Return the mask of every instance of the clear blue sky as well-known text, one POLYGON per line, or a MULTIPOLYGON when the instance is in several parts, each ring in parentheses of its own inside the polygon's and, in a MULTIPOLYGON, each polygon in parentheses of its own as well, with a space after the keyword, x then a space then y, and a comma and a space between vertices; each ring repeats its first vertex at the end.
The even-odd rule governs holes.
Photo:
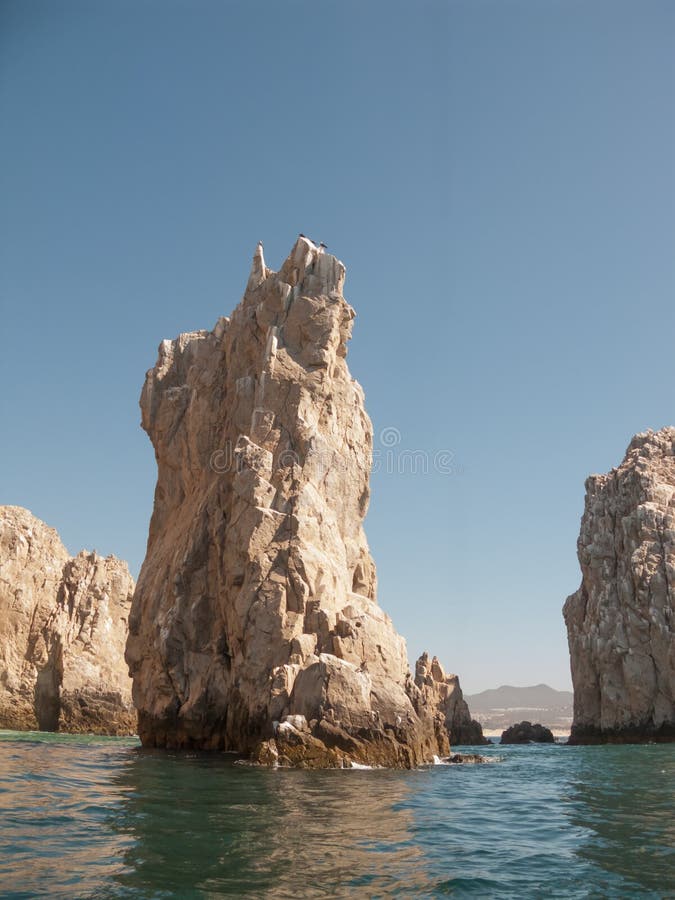
POLYGON ((257 3, 156 0, 1 0, 0 13, 0 299, 2 306, 1 502, 23 505, 58 529, 71 552, 86 547, 126 558, 136 573, 144 554, 155 476, 154 451, 139 426, 138 395, 160 339, 211 325, 238 304, 256 242, 263 239, 268 264, 278 268, 300 230, 324 241, 348 266, 346 296, 358 312, 349 363, 363 387, 376 430, 398 428, 402 450, 452 451, 453 475, 376 474, 367 530, 380 575, 380 602, 406 637, 412 658, 425 648, 437 653, 470 692, 504 683, 570 685, 561 603, 580 583, 575 548, 586 475, 617 465, 633 432, 674 423, 673 371, 675 326, 675 4, 656 0, 462 0, 458 2, 279 0, 257 3))

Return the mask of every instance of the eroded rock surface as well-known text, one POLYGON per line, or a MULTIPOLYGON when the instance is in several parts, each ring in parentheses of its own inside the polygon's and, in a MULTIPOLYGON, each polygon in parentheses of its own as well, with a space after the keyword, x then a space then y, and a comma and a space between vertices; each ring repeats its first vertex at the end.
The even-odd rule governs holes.
POLYGON ((673 607, 675 598, 675 428, 669 427, 655 433, 650 431, 634 436, 620 466, 605 475, 594 475, 587 479, 585 506, 578 543, 578 553, 583 579, 579 590, 567 599, 564 610, 569 642, 574 693, 574 719, 570 743, 675 740, 675 636, 673 607))
POLYGON ((415 683, 421 691, 427 708, 440 716, 452 744, 476 745, 490 743, 484 737, 480 723, 472 719, 467 702, 464 699, 458 676, 454 674, 446 674, 437 657, 430 658, 425 651, 416 663, 415 683))
POLYGON ((229 319, 221 318, 212 331, 192 332, 161 344, 156 366, 148 372, 141 397, 142 423, 155 447, 158 477, 146 556, 133 602, 127 657, 133 676, 140 736, 145 746, 235 749, 267 764, 278 762, 306 766, 338 766, 352 762, 407 767, 448 753, 447 735, 438 718, 425 710, 422 696, 409 673, 404 642, 376 601, 376 575, 362 526, 368 505, 373 431, 364 407, 363 391, 350 375, 345 360, 354 314, 342 294, 345 271, 343 264, 301 236, 278 274, 267 268, 259 245, 244 297, 229 319))
POLYGON ((84 551, 72 559, 55 531, 21 507, 0 507, 0 728, 116 734, 133 734, 136 730, 136 715, 131 700, 131 683, 124 657, 128 618, 134 585, 126 564, 113 556, 106 558, 84 551))

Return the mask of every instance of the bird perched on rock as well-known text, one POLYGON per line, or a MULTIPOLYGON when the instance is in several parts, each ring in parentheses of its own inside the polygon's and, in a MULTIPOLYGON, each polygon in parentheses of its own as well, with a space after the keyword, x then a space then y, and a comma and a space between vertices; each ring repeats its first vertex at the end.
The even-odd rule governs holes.
POLYGON ((319 247, 322 252, 326 249, 327 249, 327 245, 323 242, 322 241, 319 245, 319 247))

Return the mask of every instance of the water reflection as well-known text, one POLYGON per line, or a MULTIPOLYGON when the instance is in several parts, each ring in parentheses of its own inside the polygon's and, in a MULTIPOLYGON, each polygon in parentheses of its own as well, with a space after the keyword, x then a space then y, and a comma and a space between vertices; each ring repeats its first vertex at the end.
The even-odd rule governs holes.
POLYGON ((0 897, 5 898, 146 898, 289 897, 438 896, 516 898, 675 897, 675 826, 672 815, 675 785, 675 746, 493 748, 504 760, 496 765, 448 767, 414 772, 359 771, 331 772, 270 771, 236 766, 225 756, 140 752, 127 740, 0 734, 0 897))
POLYGON ((615 883, 614 877, 619 875, 626 891, 632 887, 653 892, 656 897, 675 896, 675 823, 673 817, 675 806, 675 748, 671 745, 649 745, 645 746, 611 746, 568 749, 576 759, 577 767, 569 786, 569 817, 572 824, 585 830, 585 837, 577 851, 578 856, 607 873, 606 887, 615 883))
POLYGON ((328 772, 272 771, 236 766, 224 756, 139 753, 127 762, 114 779, 124 798, 111 823, 116 833, 132 840, 124 853, 124 868, 114 877, 118 887, 105 896, 160 895, 187 897, 234 896, 355 896, 355 887, 381 894, 394 884, 400 890, 419 891, 425 884, 422 852, 410 839, 411 813, 398 806, 409 794, 416 775, 388 772, 328 772))
POLYGON ((23 736, 15 743, 10 743, 5 732, 0 748, 0 893, 3 898, 32 898, 39 895, 81 897, 87 885, 103 883, 115 873, 131 840, 122 833, 112 834, 103 826, 118 802, 117 792, 111 784, 109 774, 116 766, 120 751, 114 741, 105 746, 48 739, 43 735, 23 736))

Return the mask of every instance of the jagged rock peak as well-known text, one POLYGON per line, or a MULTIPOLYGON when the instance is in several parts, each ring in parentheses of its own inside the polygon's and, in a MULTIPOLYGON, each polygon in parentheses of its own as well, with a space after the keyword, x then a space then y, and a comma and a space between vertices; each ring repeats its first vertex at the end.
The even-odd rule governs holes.
POLYGON ((578 542, 578 556, 582 572, 582 586, 565 602, 564 613, 568 633, 574 694, 574 719, 570 741, 576 743, 675 740, 675 427, 638 434, 631 440, 622 464, 607 474, 587 478, 585 505, 578 542))
POLYGON ((472 719, 467 702, 464 699, 458 676, 454 674, 446 674, 436 655, 431 660, 426 650, 416 662, 415 683, 422 693, 424 704, 433 713, 440 716, 444 729, 448 732, 450 741, 454 744, 463 744, 472 745, 489 743, 484 737, 480 723, 472 719))
POLYGON ((128 618, 134 585, 126 564, 112 556, 106 558, 83 550, 72 559, 55 531, 22 507, 4 506, 0 508, 0 727, 21 730, 39 730, 112 734, 133 734, 136 730, 136 714, 131 701, 131 684, 124 658, 128 618))
POLYGON ((266 267, 261 245, 256 250, 244 297, 229 318, 221 318, 213 330, 192 332, 161 344, 157 364, 148 372, 141 397, 142 423, 155 448, 158 474, 147 552, 133 601, 127 657, 132 672, 141 739, 146 746, 217 748, 239 751, 261 762, 336 767, 356 762, 408 767, 448 752, 447 735, 437 729, 409 672, 404 642, 376 601, 376 576, 363 529, 372 459, 372 427, 365 410, 362 390, 349 373, 345 359, 354 313, 342 294, 345 270, 341 262, 301 235, 277 273, 266 267))
MULTIPOLYGON (((345 265, 335 257, 325 252, 321 246, 317 246, 308 238, 300 235, 278 274, 280 282, 293 288, 301 284, 308 293, 331 295, 341 295, 345 277, 345 265)), ((251 295, 253 291, 262 286, 267 278, 276 277, 277 273, 268 268, 265 263, 262 242, 259 242, 255 250, 246 291, 246 295, 251 295)))

